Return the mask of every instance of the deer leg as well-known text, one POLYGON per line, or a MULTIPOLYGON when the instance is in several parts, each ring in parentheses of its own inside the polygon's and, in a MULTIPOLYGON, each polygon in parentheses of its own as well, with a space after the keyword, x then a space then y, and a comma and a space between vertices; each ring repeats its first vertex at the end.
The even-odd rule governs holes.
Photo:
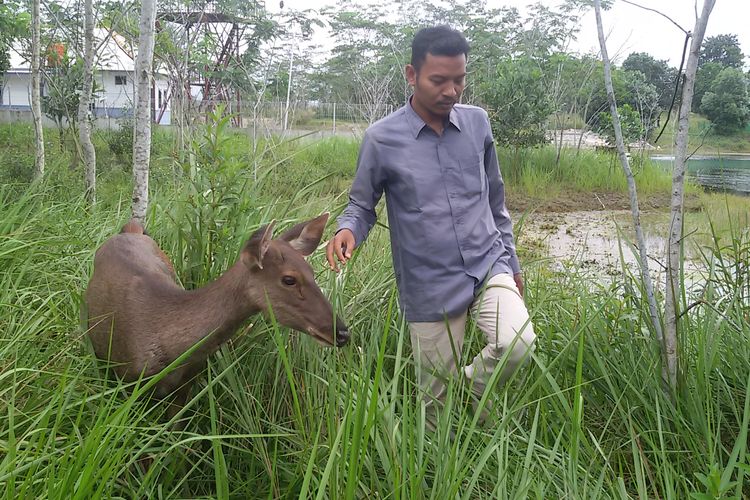
MULTIPOLYGON (((157 391, 157 396, 161 399, 166 401, 168 405, 166 412, 167 419, 171 420, 182 410, 187 403, 195 376, 200 372, 201 364, 194 364, 181 367, 168 375, 158 384, 157 391)), ((182 430, 185 424, 184 419, 174 423, 173 428, 176 430, 182 430)))
MULTIPOLYGON (((191 384, 189 383, 185 383, 174 392, 172 396, 168 398, 168 406, 166 412, 167 419, 172 420, 184 407, 189 397, 191 384)), ((186 424, 184 416, 182 419, 178 420, 173 423, 173 430, 183 430, 186 424)))

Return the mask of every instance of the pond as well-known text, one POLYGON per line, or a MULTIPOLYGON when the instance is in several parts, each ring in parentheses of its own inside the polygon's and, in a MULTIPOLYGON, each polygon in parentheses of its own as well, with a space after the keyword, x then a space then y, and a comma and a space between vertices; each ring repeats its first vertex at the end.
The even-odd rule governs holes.
MULTIPOLYGON (((559 271, 572 270, 590 277, 597 282, 606 282, 619 277, 625 267, 632 273, 639 274, 637 250, 631 245, 635 238, 630 210, 602 210, 559 213, 535 213, 526 219, 517 235, 519 247, 531 254, 530 259, 541 258, 549 263, 552 269, 559 271)), ((669 221, 669 211, 641 212, 641 219, 652 278, 658 284, 657 288, 662 287, 665 281, 664 267, 669 221)), ((688 217, 685 224, 689 236, 686 240, 684 269, 688 286, 704 281, 701 274, 703 268, 701 254, 696 247, 704 244, 705 230, 700 230, 699 221, 688 217)))
MULTIPOLYGON (((741 155, 734 154, 721 156, 701 156, 695 155, 688 160, 688 174, 697 183, 707 189, 721 191, 750 196, 750 155, 741 155)), ((654 155, 650 159, 671 168, 675 156, 668 156, 654 155)))

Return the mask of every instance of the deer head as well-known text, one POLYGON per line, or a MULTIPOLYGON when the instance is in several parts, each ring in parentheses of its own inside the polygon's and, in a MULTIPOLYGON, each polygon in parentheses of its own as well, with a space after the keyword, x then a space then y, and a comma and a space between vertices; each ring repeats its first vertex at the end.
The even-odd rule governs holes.
POLYGON ((265 314, 271 312, 280 324, 306 333, 325 345, 341 347, 348 342, 350 336, 346 324, 335 315, 331 305, 316 283, 312 267, 305 260, 317 247, 321 239, 329 214, 326 213, 309 221, 297 224, 276 238, 272 237, 274 222, 260 228, 248 240, 241 253, 241 260, 249 272, 247 292, 250 300, 260 305, 265 314))

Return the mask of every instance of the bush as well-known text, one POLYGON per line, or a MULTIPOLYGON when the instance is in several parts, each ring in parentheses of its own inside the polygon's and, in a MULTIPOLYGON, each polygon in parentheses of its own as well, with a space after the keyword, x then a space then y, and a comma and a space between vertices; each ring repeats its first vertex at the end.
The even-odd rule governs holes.
POLYGON ((102 131, 102 136, 111 153, 115 155, 119 160, 128 165, 132 164, 132 155, 134 131, 133 130, 133 122, 131 118, 127 118, 117 122, 120 127, 102 131))
POLYGON ((309 125, 315 118, 315 111, 311 109, 306 109, 302 110, 299 110, 294 113, 292 124, 294 126, 302 126, 309 125))

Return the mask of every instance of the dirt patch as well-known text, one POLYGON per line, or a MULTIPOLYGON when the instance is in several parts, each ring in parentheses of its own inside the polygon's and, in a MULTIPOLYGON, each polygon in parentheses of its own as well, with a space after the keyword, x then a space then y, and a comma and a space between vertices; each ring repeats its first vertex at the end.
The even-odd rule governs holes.
MULTIPOLYGON (((509 193, 506 202, 509 209, 514 212, 525 212, 529 211, 558 213, 586 211, 597 211, 630 210, 630 201, 628 193, 612 192, 587 192, 565 191, 560 193, 554 198, 538 198, 519 193, 509 193)), ((666 193, 644 196, 639 196, 639 206, 641 210, 656 210, 670 208, 670 195, 666 193)), ((699 206, 699 197, 694 194, 685 196, 685 205, 687 210, 697 210, 699 206)))

